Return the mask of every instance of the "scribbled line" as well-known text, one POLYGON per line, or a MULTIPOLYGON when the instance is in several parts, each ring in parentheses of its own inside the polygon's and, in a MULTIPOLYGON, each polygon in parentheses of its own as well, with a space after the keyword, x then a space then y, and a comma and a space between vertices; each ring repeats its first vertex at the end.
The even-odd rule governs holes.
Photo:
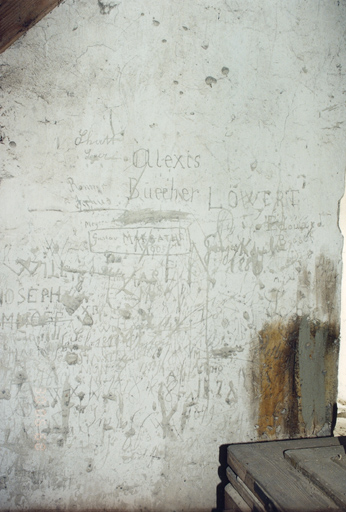
POLYGON ((190 240, 188 232, 185 228, 176 227, 168 228, 146 227, 133 227, 129 228, 106 228, 89 231, 89 243, 91 252, 98 253, 112 252, 118 254, 144 256, 164 256, 185 255, 190 253, 190 240))
MULTIPOLYGON (((124 225, 143 223, 153 223, 165 221, 178 221, 186 219, 189 215, 189 212, 175 211, 160 211, 148 209, 132 211, 126 211, 116 220, 124 225)), ((32 213, 39 212, 81 213, 86 213, 98 211, 119 211, 119 208, 82 208, 78 210, 64 210, 57 208, 48 208, 40 209, 28 208, 28 212, 32 213)))
POLYGON ((65 210, 52 208, 50 208, 45 209, 28 209, 28 212, 31 213, 40 212, 38 213, 46 212, 50 212, 71 213, 88 213, 98 211, 116 211, 120 209, 118 208, 88 208, 76 210, 65 210))
POLYGON ((52 208, 48 209, 30 209, 29 207, 28 212, 32 213, 33 212, 59 212, 64 213, 64 211, 65 210, 52 208))
POLYGON ((189 214, 187 212, 177 211, 162 211, 147 209, 142 210, 132 211, 125 211, 117 220, 125 225, 141 223, 152 223, 166 221, 178 221, 187 218, 189 214))

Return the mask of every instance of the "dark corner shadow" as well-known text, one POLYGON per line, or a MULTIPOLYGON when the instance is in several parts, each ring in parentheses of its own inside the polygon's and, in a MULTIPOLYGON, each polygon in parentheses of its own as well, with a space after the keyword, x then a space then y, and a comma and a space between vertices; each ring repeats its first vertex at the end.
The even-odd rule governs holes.
POLYGON ((227 461, 227 449, 230 444, 226 444, 219 447, 219 459, 220 465, 218 469, 218 474, 221 481, 218 485, 216 491, 216 508, 212 509, 212 512, 222 512, 224 509, 224 491, 226 484, 227 486, 228 480, 226 475, 227 461))
POLYGON ((332 408, 332 412, 331 429, 332 435, 333 435, 337 420, 337 403, 334 403, 332 408))
POLYGON ((346 436, 340 436, 336 439, 338 439, 340 445, 344 448, 345 453, 346 455, 346 436))
MULTIPOLYGON (((20 509, 16 509, 15 512, 163 512, 163 508, 151 508, 144 506, 139 508, 116 508, 118 507, 110 508, 101 507, 99 508, 85 508, 64 509, 60 507, 56 508, 40 508, 20 509)), ((187 512, 210 512, 210 508, 190 508, 185 510, 187 512)), ((4 509, 3 512, 11 512, 11 509, 4 509)))

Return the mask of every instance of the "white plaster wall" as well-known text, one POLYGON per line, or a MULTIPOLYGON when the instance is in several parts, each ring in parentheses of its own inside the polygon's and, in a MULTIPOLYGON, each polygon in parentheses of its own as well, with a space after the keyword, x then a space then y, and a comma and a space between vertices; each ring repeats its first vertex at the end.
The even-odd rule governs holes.
POLYGON ((253 376, 258 359, 258 335, 266 324, 305 315, 321 323, 338 320, 342 241, 337 222, 339 199, 343 196, 345 157, 345 50, 345 1, 235 1, 127 0, 112 2, 67 0, 0 57, 1 87, 1 299, 1 510, 38 507, 68 509, 100 507, 133 510, 210 510, 215 504, 219 445, 257 439, 257 403, 253 391, 253 376), (328 306, 316 279, 329 273, 337 275, 335 293, 328 306))

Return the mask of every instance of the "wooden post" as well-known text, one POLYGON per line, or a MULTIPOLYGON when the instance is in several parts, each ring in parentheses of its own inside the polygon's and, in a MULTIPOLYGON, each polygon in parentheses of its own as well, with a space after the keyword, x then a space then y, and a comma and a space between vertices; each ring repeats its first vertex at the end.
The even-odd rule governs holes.
POLYGON ((0 54, 5 50, 15 41, 59 4, 61 0, 0 0, 0 54))

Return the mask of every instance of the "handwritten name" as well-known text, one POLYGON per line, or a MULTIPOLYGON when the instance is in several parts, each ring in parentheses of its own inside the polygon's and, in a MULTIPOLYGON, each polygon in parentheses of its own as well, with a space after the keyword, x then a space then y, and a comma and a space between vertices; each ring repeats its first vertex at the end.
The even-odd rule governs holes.
POLYGON ((31 287, 27 290, 21 287, 17 292, 11 289, 0 289, 0 306, 6 305, 10 305, 14 303, 18 305, 22 304, 23 302, 32 303, 60 302, 60 286, 57 290, 52 288, 54 287, 38 289, 31 287))
POLYGON ((83 145, 83 144, 92 146, 93 145, 101 146, 108 145, 112 144, 113 145, 117 142, 121 141, 121 139, 117 138, 117 134, 112 134, 112 136, 107 135, 104 137, 99 138, 94 136, 91 130, 85 129, 87 130, 80 130, 78 137, 75 138, 75 146, 83 145))
POLYGON ((179 188, 175 186, 174 178, 172 178, 169 187, 160 187, 140 186, 139 180, 130 176, 129 181, 129 194, 128 199, 131 200, 139 199, 143 200, 152 199, 161 201, 188 202, 193 202, 197 194, 199 194, 199 190, 192 187, 185 187, 179 188))
POLYGON ((67 181, 69 185, 70 192, 79 191, 97 192, 97 193, 101 194, 103 193, 103 189, 104 189, 108 188, 106 184, 94 184, 76 183, 72 177, 68 177, 67 181))
POLYGON ((155 167, 160 168, 164 167, 170 169, 190 169, 192 168, 196 169, 200 167, 200 160, 201 156, 199 155, 192 156, 189 152, 182 154, 169 154, 161 153, 159 150, 153 151, 144 148, 140 148, 133 153, 133 165, 137 168, 142 168, 147 167, 151 168, 155 167))
MULTIPOLYGON (((256 209, 270 207, 296 207, 299 203, 299 190, 292 189, 284 190, 285 191, 278 190, 274 192, 269 190, 255 191, 252 190, 248 191, 243 190, 237 191, 231 188, 228 191, 227 195, 223 195, 222 202, 214 198, 214 192, 212 187, 209 187, 209 210, 216 209, 223 209, 225 206, 234 209, 240 206, 247 209, 252 208, 256 209)), ((218 190, 218 196, 220 195, 218 190)))

